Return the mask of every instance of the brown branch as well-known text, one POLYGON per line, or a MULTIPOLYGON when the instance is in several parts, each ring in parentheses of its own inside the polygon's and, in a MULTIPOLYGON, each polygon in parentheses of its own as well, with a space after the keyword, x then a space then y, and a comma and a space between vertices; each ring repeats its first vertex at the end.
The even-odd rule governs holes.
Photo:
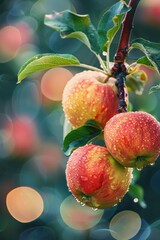
POLYGON ((126 57, 128 48, 129 48, 129 43, 131 31, 133 27, 133 21, 136 9, 140 0, 130 0, 129 5, 131 8, 132 9, 128 12, 127 12, 123 22, 122 30, 119 44, 115 57, 115 63, 124 63, 124 61, 126 57))
POLYGON ((133 27, 133 21, 137 6, 140 1, 141 0, 130 0, 129 5, 131 8, 131 10, 130 11, 126 13, 123 23, 119 45, 117 51, 115 55, 114 61, 115 63, 112 69, 112 73, 115 78, 117 79, 116 84, 116 85, 118 89, 119 104, 118 105, 118 112, 126 112, 127 110, 127 105, 125 100, 126 96, 125 86, 126 72, 126 67, 124 63, 125 59, 126 58, 129 46, 129 43, 131 31, 133 27))

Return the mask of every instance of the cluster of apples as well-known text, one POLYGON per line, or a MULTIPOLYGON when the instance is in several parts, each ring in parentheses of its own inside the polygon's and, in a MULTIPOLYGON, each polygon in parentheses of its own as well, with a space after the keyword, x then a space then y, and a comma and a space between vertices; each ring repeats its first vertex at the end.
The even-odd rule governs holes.
POLYGON ((88 144, 82 147, 77 148, 71 155, 67 163, 66 172, 67 185, 70 190, 76 199, 82 203, 95 208, 105 208, 110 207, 118 203, 124 196, 128 190, 132 179, 132 172, 133 168, 141 169, 147 165, 153 164, 159 155, 160 151, 160 124, 151 114, 144 112, 132 112, 118 113, 117 109, 118 103, 117 88, 115 84, 116 79, 111 77, 107 81, 107 76, 101 72, 89 71, 85 71, 75 75, 67 84, 64 90, 62 103, 65 114, 72 126, 76 128, 84 124, 87 120, 94 119, 104 128, 104 138, 105 146, 100 146, 92 144, 88 144))

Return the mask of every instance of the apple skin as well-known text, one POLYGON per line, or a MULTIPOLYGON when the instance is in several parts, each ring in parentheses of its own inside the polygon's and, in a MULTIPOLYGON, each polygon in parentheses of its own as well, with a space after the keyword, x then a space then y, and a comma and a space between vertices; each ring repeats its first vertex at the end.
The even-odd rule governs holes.
POLYGON ((67 118, 73 127, 76 128, 82 125, 87 121, 92 119, 97 121, 103 128, 107 121, 113 116, 118 113, 117 108, 118 110, 118 105, 117 88, 115 85, 116 78, 109 78, 108 82, 104 83, 108 76, 100 72, 92 71, 83 71, 83 72, 76 74, 66 85, 63 93, 62 102, 64 112, 67 118))
POLYGON ((128 190, 132 177, 132 168, 126 168, 121 165, 113 158, 105 147, 100 146, 91 144, 88 144, 84 146, 76 149, 71 155, 67 163, 66 172, 67 185, 69 189, 77 200, 86 205, 95 208, 107 208, 113 206, 119 202, 123 197, 128 190))
POLYGON ((121 113, 115 116, 108 121, 104 129, 104 138, 106 146, 111 155, 124 166, 129 167, 136 167, 137 169, 141 169, 145 166, 149 164, 153 164, 157 158, 160 152, 160 125, 158 121, 150 114, 145 112, 138 111, 136 112, 131 112, 121 113))

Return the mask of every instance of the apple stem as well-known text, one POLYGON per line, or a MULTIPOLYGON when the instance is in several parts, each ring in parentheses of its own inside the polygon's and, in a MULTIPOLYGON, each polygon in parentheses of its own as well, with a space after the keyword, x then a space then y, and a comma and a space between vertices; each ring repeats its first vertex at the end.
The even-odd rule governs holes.
POLYGON ((131 9, 130 11, 126 13, 123 23, 119 45, 117 51, 115 55, 114 61, 114 65, 112 68, 112 74, 117 80, 116 87, 117 85, 118 91, 119 103, 118 108, 118 112, 126 112, 127 110, 127 105, 125 99, 126 95, 125 88, 125 82, 127 73, 126 72, 126 67, 124 63, 126 57, 128 52, 130 36, 132 28, 133 28, 133 21, 134 17, 138 4, 141 1, 139 0, 130 0, 129 4, 127 5, 131 7, 131 9))

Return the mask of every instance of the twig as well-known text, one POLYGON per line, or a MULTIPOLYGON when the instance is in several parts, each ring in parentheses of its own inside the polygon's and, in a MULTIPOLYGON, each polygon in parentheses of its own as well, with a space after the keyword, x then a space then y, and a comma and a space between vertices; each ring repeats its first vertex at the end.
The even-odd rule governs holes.
POLYGON ((118 89, 119 104, 118 109, 119 112, 126 112, 127 110, 127 105, 125 100, 126 94, 125 89, 126 69, 124 62, 127 55, 128 50, 131 31, 133 27, 133 21, 137 6, 140 1, 141 0, 130 0, 129 4, 128 4, 131 8, 131 10, 130 11, 126 13, 123 23, 121 35, 119 45, 117 51, 115 55, 114 61, 115 63, 112 69, 112 74, 117 80, 116 85, 118 89))

